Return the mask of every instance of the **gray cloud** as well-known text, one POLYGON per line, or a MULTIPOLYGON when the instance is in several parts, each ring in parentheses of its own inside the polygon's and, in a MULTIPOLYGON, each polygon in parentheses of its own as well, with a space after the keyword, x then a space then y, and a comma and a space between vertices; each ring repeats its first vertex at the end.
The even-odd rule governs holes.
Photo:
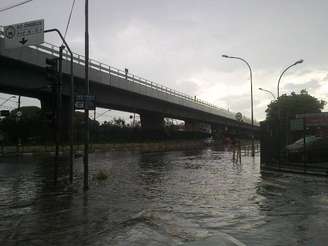
MULTIPOLYGON (((317 80, 317 76, 311 76, 318 71, 324 71, 328 69, 326 54, 328 50, 326 42, 328 35, 326 24, 326 9, 328 9, 328 2, 323 0, 304 1, 294 0, 285 1, 241 0, 207 0, 197 1, 183 0, 175 1, 131 0, 111 1, 99 0, 90 2, 90 22, 91 56, 112 66, 120 68, 127 67, 133 73, 170 87, 207 98, 223 106, 230 104, 234 110, 247 112, 247 97, 243 103, 239 95, 249 93, 248 68, 239 61, 223 59, 219 56, 224 53, 243 57, 249 61, 254 71, 254 90, 259 87, 268 88, 276 88, 277 79, 284 68, 302 57, 306 61, 287 72, 290 77, 294 76, 301 85, 290 82, 286 89, 306 87, 317 93, 314 81, 311 85, 311 80, 317 80), (215 86, 221 85, 220 90, 215 86)), ((1 14, 0 21, 2 25, 40 18, 45 18, 46 28, 56 27, 64 32, 70 7, 72 1, 62 0, 53 1, 47 0, 35 0, 29 4, 1 14)), ((84 44, 83 1, 77 1, 67 39, 74 50, 83 54, 84 44)), ((265 93, 256 93, 255 110, 258 110, 257 115, 263 115, 262 103, 269 99, 265 93)), ((12 4, 14 0, 1 0, 0 8, 12 4)), ((47 35, 46 41, 60 43, 55 36, 47 35)))
POLYGON ((284 87, 285 90, 290 91, 298 92, 302 90, 302 89, 306 89, 308 92, 312 93, 319 89, 320 87, 320 82, 316 80, 312 80, 304 83, 287 83, 284 87))
POLYGON ((328 81, 328 74, 326 74, 326 75, 323 79, 322 77, 322 81, 328 81))

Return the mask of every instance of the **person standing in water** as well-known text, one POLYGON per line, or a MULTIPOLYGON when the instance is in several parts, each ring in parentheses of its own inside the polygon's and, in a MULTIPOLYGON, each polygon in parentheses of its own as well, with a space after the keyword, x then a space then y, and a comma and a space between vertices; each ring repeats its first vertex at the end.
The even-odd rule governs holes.
POLYGON ((235 161, 241 163, 241 144, 240 140, 233 139, 232 141, 233 155, 233 161, 235 161))

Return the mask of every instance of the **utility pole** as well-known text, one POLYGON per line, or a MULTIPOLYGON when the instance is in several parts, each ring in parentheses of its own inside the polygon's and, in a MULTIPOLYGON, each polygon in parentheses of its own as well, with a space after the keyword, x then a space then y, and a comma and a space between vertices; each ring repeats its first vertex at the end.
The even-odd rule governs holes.
POLYGON ((252 70, 250 64, 244 59, 240 57, 230 56, 226 55, 222 55, 223 58, 227 58, 236 59, 240 60, 246 64, 249 69, 250 77, 251 95, 251 124, 252 128, 251 143, 252 148, 251 152, 251 156, 254 157, 255 155, 254 137, 254 122, 253 105, 253 81, 252 70))
MULTIPOLYGON (((88 9, 89 3, 88 5, 88 0, 85 0, 85 95, 88 96, 89 94, 89 37, 88 18, 88 9)), ((85 134, 84 155, 83 159, 84 167, 84 191, 88 190, 88 165, 89 145, 89 137, 90 139, 89 132, 89 111, 87 107, 85 107, 85 114, 84 118, 85 128, 85 134)))

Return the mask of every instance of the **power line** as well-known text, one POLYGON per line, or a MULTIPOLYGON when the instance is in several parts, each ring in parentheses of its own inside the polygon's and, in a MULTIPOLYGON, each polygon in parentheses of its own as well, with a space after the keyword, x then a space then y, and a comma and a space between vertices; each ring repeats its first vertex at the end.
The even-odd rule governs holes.
POLYGON ((71 20, 72 15, 74 8, 76 0, 73 0, 72 7, 71 8, 69 17, 65 32, 64 37, 65 40, 68 30, 71 20))
POLYGON ((20 3, 15 4, 4 8, 2 9, 0 9, 0 12, 3 12, 19 6, 23 5, 32 1, 34 0, 26 0, 20 3))
POLYGON ((97 120, 99 118, 108 112, 112 110, 110 109, 107 110, 96 117, 97 120))

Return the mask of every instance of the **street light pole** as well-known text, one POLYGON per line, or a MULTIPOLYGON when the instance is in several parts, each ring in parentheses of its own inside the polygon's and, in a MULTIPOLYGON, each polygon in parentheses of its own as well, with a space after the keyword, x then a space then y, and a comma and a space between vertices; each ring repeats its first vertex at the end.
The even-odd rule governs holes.
POLYGON ((254 126, 254 122, 253 105, 253 91, 252 70, 249 63, 244 59, 240 57, 229 56, 227 55, 222 55, 223 58, 227 58, 236 59, 240 60, 246 64, 249 69, 250 76, 251 92, 251 116, 252 134, 252 144, 251 142, 252 148, 252 152, 251 154, 253 158, 255 155, 254 137, 254 132, 253 134, 254 126))
MULTIPOLYGON (((85 0, 85 93, 87 97, 89 94, 89 36, 88 17, 88 13, 89 1, 85 0)), ((89 111, 86 106, 85 109, 84 116, 85 130, 85 134, 84 155, 83 159, 84 167, 84 191, 88 190, 88 165, 89 145, 89 137, 90 139, 89 132, 89 111)))
POLYGON ((297 61, 291 65, 284 69, 280 76, 278 80, 277 89, 277 98, 279 98, 280 94, 279 95, 280 89, 279 91, 280 87, 279 89, 281 79, 285 72, 291 68, 292 67, 298 64, 304 63, 302 62, 305 60, 301 59, 297 61))
POLYGON ((276 98, 273 92, 262 88, 257 88, 260 90, 268 93, 271 94, 271 95, 275 101, 276 98))
MULTIPOLYGON (((280 168, 281 156, 281 110, 279 102, 278 103, 278 139, 278 160, 279 166, 280 168)), ((279 100, 280 94, 280 82, 282 77, 285 73, 288 70, 292 67, 298 64, 304 63, 302 62, 305 60, 301 59, 290 65, 284 69, 279 77, 277 87, 277 100, 279 100)))

